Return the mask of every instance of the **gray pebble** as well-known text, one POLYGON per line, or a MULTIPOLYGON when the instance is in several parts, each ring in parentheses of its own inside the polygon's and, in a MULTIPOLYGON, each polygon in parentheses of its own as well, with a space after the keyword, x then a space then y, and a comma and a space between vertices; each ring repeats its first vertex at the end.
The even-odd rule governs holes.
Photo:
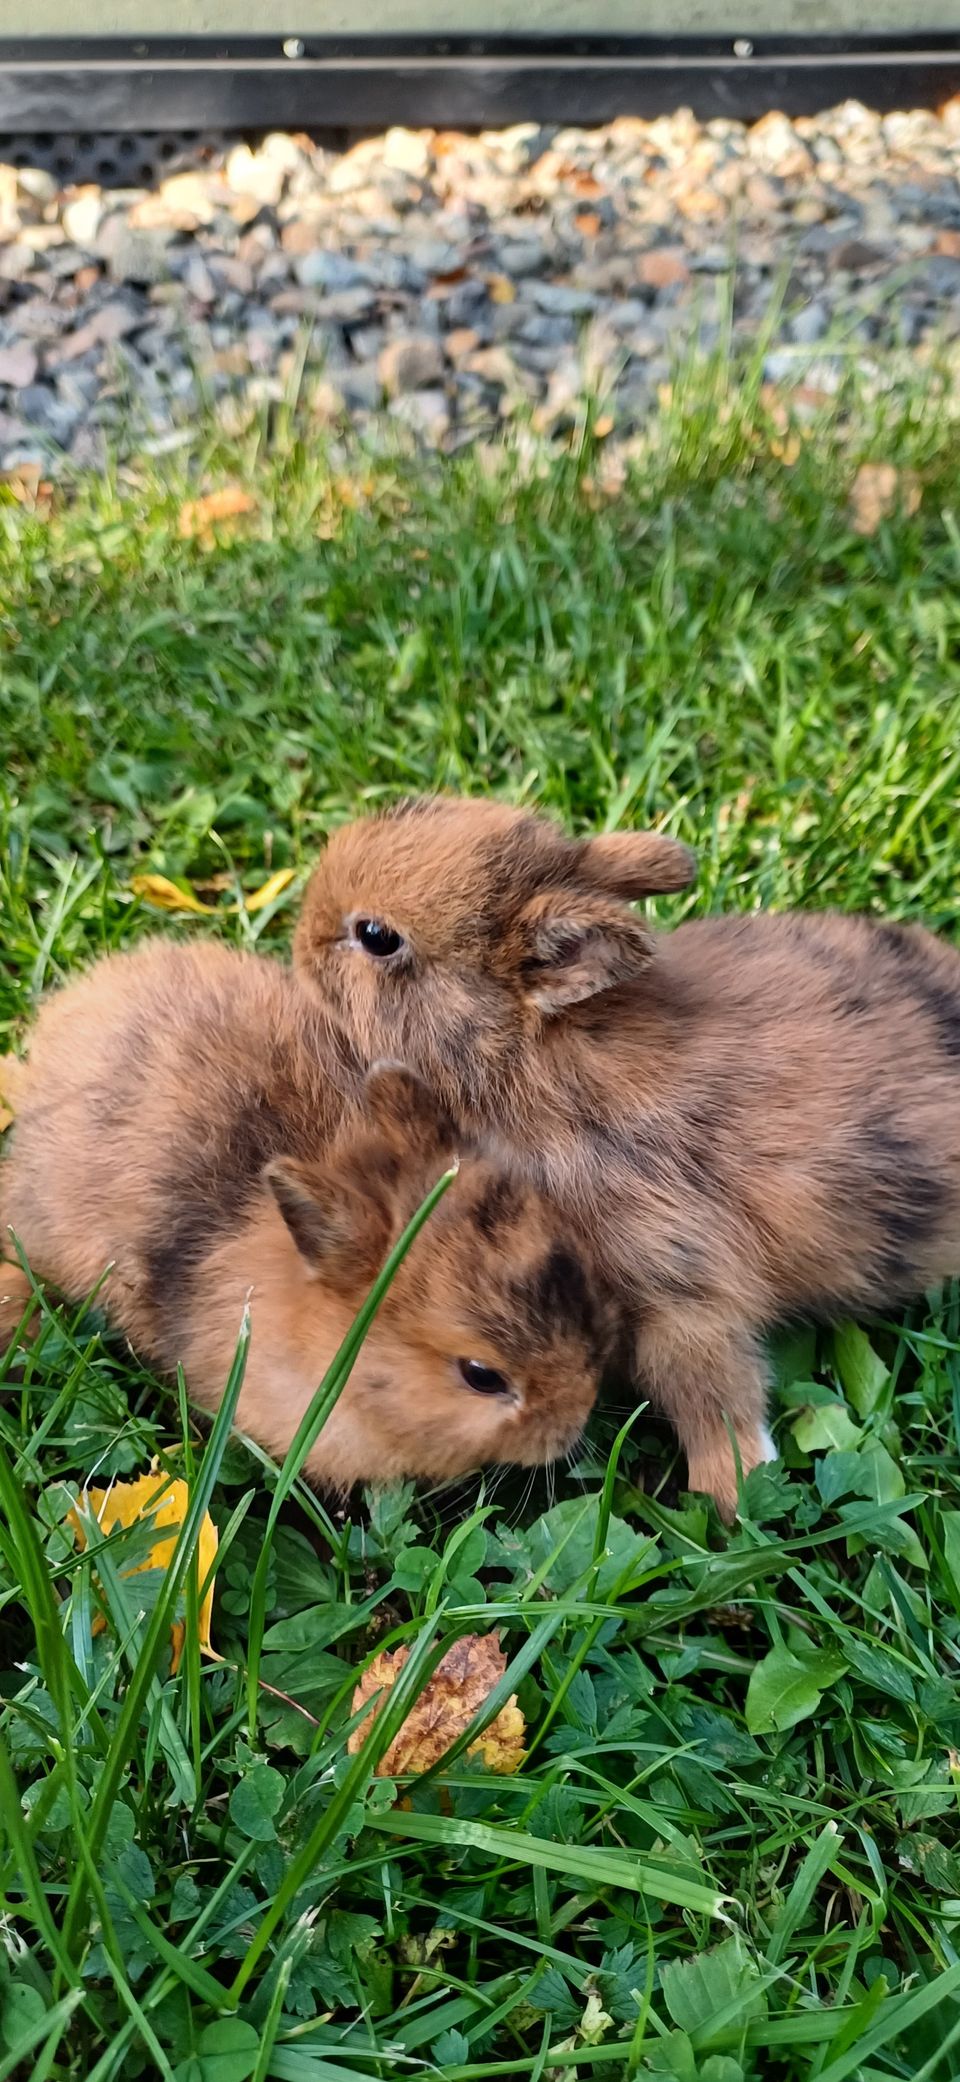
POLYGON ((571 343, 575 339, 576 327, 573 318, 549 316, 541 311, 525 320, 521 326, 515 329, 517 337, 536 347, 556 350, 571 343))
POLYGON ((585 388, 598 390, 619 429, 642 420, 677 355, 716 342, 731 289, 734 351, 770 325, 765 370, 772 381, 835 387, 846 363, 819 348, 840 315, 875 385, 885 350, 960 340, 960 135, 959 106, 878 116, 852 102, 814 118, 699 124, 688 111, 591 130, 523 125, 474 137, 396 130, 338 153, 277 135, 260 146, 234 145, 148 196, 138 189, 59 191, 53 175, 28 167, 4 188, 0 281, 0 433, 4 454, 37 451, 55 468, 58 443, 80 460, 102 456, 104 428, 115 442, 159 454, 193 437, 199 375, 224 430, 242 432, 263 403, 281 399, 302 340, 308 335, 304 409, 331 426, 354 414, 373 443, 412 439, 449 448, 480 435, 527 397, 541 432, 563 431, 582 409, 585 388))
POLYGON ((430 446, 440 442, 450 426, 450 409, 444 390, 429 388, 395 398, 390 407, 393 416, 405 423, 430 446))
POLYGON ((141 285, 160 282, 170 274, 169 248, 172 235, 166 231, 141 231, 130 228, 123 220, 114 216, 107 219, 97 238, 96 250, 101 257, 106 258, 110 275, 115 282, 141 285))
POLYGON ((14 389, 28 390, 32 385, 38 366, 38 356, 35 349, 24 340, 7 346, 0 346, 0 385, 6 385, 14 389))
POLYGON ((520 278, 534 276, 546 269, 550 261, 546 246, 541 239, 526 241, 505 241, 499 247, 497 254, 498 264, 505 274, 520 278))
POLYGON ((910 268, 909 285, 913 293, 920 292, 936 300, 960 297, 960 259, 939 255, 925 260, 910 268))
POLYGON ((359 287, 332 293, 320 298, 313 307, 316 318, 328 324, 357 325, 372 314, 376 307, 376 297, 369 288, 359 287))
POLYGON ((388 342, 379 356, 378 371, 384 390, 394 396, 433 386, 443 376, 445 365, 442 350, 438 342, 427 334, 411 334, 388 342))
POLYGON ((829 313, 823 302, 816 300, 808 304, 789 320, 790 337, 799 344, 811 344, 820 339, 829 327, 829 313))
POLYGON ((414 238, 408 249, 407 258, 413 269, 423 277, 430 277, 452 272, 461 265, 462 255, 457 247, 446 241, 414 238))
POLYGON ((564 285, 535 281, 526 285, 533 300, 541 311, 558 316, 582 316, 594 311, 597 300, 595 294, 564 285))
MULTIPOLYGON (((487 290, 484 282, 474 281, 458 285, 443 300, 443 314, 446 327, 452 329, 474 326, 477 322, 477 312, 487 303, 487 290)), ((495 309, 509 308, 501 306, 495 309)))
POLYGON ((294 258, 293 269, 295 279, 305 288, 319 288, 327 292, 337 292, 357 288, 364 280, 363 270, 356 262, 339 253, 317 250, 307 252, 294 258))

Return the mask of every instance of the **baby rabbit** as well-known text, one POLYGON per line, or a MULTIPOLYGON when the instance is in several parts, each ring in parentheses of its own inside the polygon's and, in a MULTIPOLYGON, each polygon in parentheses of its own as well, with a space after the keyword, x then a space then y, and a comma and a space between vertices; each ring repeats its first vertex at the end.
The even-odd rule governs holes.
MULTIPOLYGON (((277 1456, 285 1451, 329 1362, 401 1230, 453 1156, 457 1140, 451 1120, 418 1079, 399 1067, 377 1066, 362 1081, 322 1015, 288 971, 273 962, 212 945, 189 947, 156 941, 135 952, 106 958, 44 1004, 15 1094, 16 1121, 0 1176, 0 1255, 12 1256, 8 1224, 35 1270, 72 1299, 84 1299, 112 1263, 102 1300, 109 1318, 147 1358, 169 1371, 181 1360, 196 1400, 215 1408, 228 1375, 246 1299, 251 1300, 251 1343, 237 1422, 277 1456)), ((338 1487, 411 1475, 445 1478, 500 1459, 532 1465, 572 1450, 594 1400, 607 1332, 604 1308, 550 1203, 496 1165, 469 1156, 399 1270, 308 1465, 313 1476, 338 1487)), ((18 1267, 0 1266, 5 1335, 12 1336, 29 1290, 18 1267)))
POLYGON ((575 843, 550 822, 490 801, 420 800, 335 832, 311 880, 297 933, 294 960, 367 1061, 391 1049, 424 1074, 460 1122, 497 1137, 578 1222, 631 1316, 640 1381, 674 1421, 687 1454, 691 1487, 711 1492, 728 1516, 737 1502, 734 1436, 744 1472, 770 1455, 760 1331, 791 1316, 833 1318, 906 1298, 960 1269, 960 956, 922 930, 827 913, 714 917, 655 934, 628 907, 630 900, 690 883, 694 858, 671 838, 618 832, 575 843))

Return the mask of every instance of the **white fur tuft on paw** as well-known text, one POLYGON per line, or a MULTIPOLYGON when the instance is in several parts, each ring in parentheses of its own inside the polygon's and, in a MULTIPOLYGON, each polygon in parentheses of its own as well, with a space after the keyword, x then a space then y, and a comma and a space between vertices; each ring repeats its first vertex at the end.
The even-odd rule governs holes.
POLYGON ((764 1425, 759 1428, 760 1463, 767 1463, 775 1461, 779 1458, 777 1447, 768 1428, 764 1425))

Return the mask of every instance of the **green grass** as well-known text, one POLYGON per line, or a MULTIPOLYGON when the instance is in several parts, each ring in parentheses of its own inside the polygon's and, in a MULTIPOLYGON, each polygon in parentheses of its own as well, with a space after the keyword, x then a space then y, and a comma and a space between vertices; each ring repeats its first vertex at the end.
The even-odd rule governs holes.
MULTIPOLYGON (((577 1476, 360 1500, 345 1522, 286 1470, 276 1509, 276 1471, 217 1424, 210 1435, 86 1313, 46 1311, 37 1345, 3 1366, 0 1390, 0 2081, 102 2082, 153 2074, 188 2082, 346 2082, 353 2076, 672 2076, 699 2082, 960 2076, 960 1295, 891 1322, 778 1343, 776 1413, 784 1467, 751 1477, 733 1536, 678 1491, 670 1439, 644 1415, 610 1448, 622 1411, 603 1411, 577 1476), (375 1649, 412 1643, 394 1722, 451 1639, 498 1631, 529 1726, 529 1757, 516 1778, 490 1778, 461 1745, 443 1772, 397 1791, 345 1750, 353 1683, 375 1649), (126 1535, 81 1560, 62 1524, 76 1482, 144 1469, 153 1455, 210 1501, 222 1537, 213 1638, 222 1662, 202 1661, 193 1633, 176 1677, 165 1644, 174 1601, 195 1611, 196 1578, 122 1577, 126 1535)), ((78 484, 47 513, 0 504, 0 720, 7 772, 0 893, 0 1048, 19 1045, 39 993, 96 953, 153 929, 287 945, 299 883, 262 914, 226 909, 282 865, 305 871, 329 823, 391 793, 438 786, 498 790, 551 807, 575 826, 660 819, 698 847, 704 870, 688 907, 831 902, 917 916, 956 931, 960 776, 960 447, 946 400, 916 376, 810 423, 791 463, 753 371, 717 366, 685 375, 615 497, 603 444, 434 463, 315 452, 286 413, 237 446, 78 484), (861 460, 891 461, 920 480, 922 501, 862 539, 850 529, 848 489, 861 460), (231 478, 252 488, 257 509, 210 545, 178 535, 183 499, 231 478), (213 890, 223 917, 162 919, 130 897, 130 875, 148 868, 213 890)))

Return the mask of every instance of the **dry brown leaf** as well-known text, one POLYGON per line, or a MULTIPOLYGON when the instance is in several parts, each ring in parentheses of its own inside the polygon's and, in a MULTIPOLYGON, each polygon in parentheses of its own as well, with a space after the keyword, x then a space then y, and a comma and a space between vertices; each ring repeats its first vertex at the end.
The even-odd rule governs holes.
POLYGON ((602 226, 602 220, 597 213, 589 211, 582 211, 575 214, 575 226, 582 236, 589 238, 596 237, 600 233, 602 226))
POLYGON ((661 289, 684 283, 691 277, 685 249, 681 246, 664 246, 651 248, 640 257, 637 271, 640 282, 646 286, 661 289))
POLYGON ((449 269, 436 271, 432 276, 432 284, 442 290, 448 287, 453 286, 469 279, 470 271, 466 265, 461 264, 449 269))
POLYGON ((223 871, 204 876, 193 885, 195 893, 209 896, 221 894, 234 887, 235 876, 227 871, 223 871))
MULTIPOLYGON (((464 1636, 447 1652, 376 1768, 376 1776, 392 1777, 422 1773, 436 1764, 479 1712, 507 1667, 497 1636, 464 1636)), ((489 1770, 505 1774, 516 1771, 522 1761, 525 1724, 514 1695, 478 1740, 470 1745, 468 1754, 480 1755, 489 1770)), ((349 1736, 348 1747, 353 1754, 360 1749, 408 1657, 408 1648, 382 1652, 360 1678, 353 1695, 351 1712, 355 1713, 380 1694, 362 1722, 349 1736)))
POLYGON ((778 387, 772 383, 766 382, 761 385, 759 394, 760 401, 777 432, 783 434, 787 432, 789 425, 789 415, 785 401, 778 387))
POLYGON ((42 476, 40 466, 24 462, 13 470, 0 472, 0 483, 14 500, 41 519, 49 518, 53 499, 53 483, 42 476))
POLYGON ((854 479, 850 496, 851 524, 854 532, 864 537, 874 536, 882 523, 899 509, 908 515, 914 513, 920 504, 921 492, 920 485, 912 473, 899 471, 892 463, 864 463, 859 468, 854 479))
POLYGON ((792 392, 792 403, 795 410, 801 414, 808 417, 819 410, 835 406, 835 398, 833 394, 814 385, 802 383, 795 386, 792 392))
MULTIPOLYGON (((126 1579, 143 1571, 168 1567, 189 1505, 189 1487, 183 1479, 167 1480, 154 1463, 150 1473, 130 1480, 113 1482, 108 1489, 85 1488, 78 1502, 87 1517, 95 1519, 105 1536, 120 1527, 130 1527, 139 1520, 151 1520, 156 1528, 164 1527, 164 1533, 153 1542, 145 1558, 119 1573, 126 1579)), ((201 1648, 210 1651, 214 1585, 210 1573, 217 1554, 218 1533, 208 1512, 201 1523, 196 1550, 198 1588, 210 1577, 198 1614, 198 1635, 201 1648)), ((178 1670, 185 1638, 185 1622, 175 1620, 171 1629, 173 1651, 171 1672, 178 1670)), ((87 1533, 77 1510, 69 1511, 67 1518, 81 1551, 87 1546, 87 1533)), ((106 1621, 100 1613, 93 1620, 93 1632, 103 1631, 106 1621)))
POLYGON ((179 534, 182 539, 211 538, 214 525, 253 512, 256 503, 251 493, 238 483, 232 482, 196 499, 184 502, 180 509, 178 523, 179 534))

